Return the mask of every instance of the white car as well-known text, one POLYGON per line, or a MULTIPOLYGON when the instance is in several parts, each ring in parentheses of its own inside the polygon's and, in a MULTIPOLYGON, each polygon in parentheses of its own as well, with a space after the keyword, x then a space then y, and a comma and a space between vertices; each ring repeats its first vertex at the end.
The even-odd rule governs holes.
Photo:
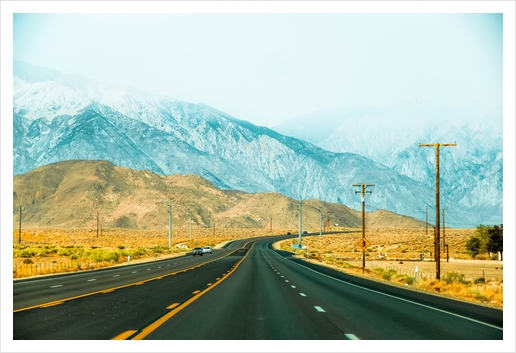
POLYGON ((212 250, 210 246, 205 246, 203 249, 203 254, 212 254, 212 250))

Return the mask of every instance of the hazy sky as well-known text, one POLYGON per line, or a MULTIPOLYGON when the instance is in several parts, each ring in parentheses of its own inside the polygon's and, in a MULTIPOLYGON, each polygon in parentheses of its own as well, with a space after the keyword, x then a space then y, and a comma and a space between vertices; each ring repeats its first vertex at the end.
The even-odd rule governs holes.
POLYGON ((194 103, 202 102, 244 120, 271 127, 289 118, 322 109, 362 105, 385 107, 406 104, 414 99, 444 106, 460 106, 478 104, 486 113, 502 106, 502 14, 359 14, 344 13, 266 14, 262 13, 214 14, 18 14, 14 15, 13 57, 17 60, 115 84, 128 84, 147 91, 194 103))

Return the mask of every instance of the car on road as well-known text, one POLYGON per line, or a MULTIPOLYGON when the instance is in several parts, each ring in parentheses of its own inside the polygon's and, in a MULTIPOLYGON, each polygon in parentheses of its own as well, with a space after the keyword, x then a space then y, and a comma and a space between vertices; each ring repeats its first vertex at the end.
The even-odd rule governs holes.
POLYGON ((197 255, 201 255, 202 257, 203 253, 203 249, 199 247, 197 247, 193 249, 192 254, 193 256, 197 255))
POLYGON ((203 249, 203 253, 206 254, 212 254, 212 250, 210 246, 205 246, 203 249))

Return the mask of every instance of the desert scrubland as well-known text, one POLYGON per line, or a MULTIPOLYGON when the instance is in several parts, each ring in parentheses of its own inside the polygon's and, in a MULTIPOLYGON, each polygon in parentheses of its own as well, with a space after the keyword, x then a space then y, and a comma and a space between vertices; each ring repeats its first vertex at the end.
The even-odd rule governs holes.
MULTIPOLYGON (((291 246, 299 241, 297 237, 276 243, 276 248, 294 252, 295 256, 359 276, 364 275, 374 279, 413 289, 416 278, 415 270, 417 265, 417 289, 496 307, 503 307, 503 261, 487 260, 473 260, 466 251, 466 242, 474 233, 475 229, 445 229, 445 240, 448 245, 448 259, 444 248, 441 254, 441 281, 435 279, 436 265, 433 259, 433 235, 430 230, 417 228, 409 229, 395 228, 373 229, 366 231, 366 238, 370 244, 366 251, 366 268, 362 270, 362 249, 357 245, 362 236, 361 229, 331 229, 346 232, 319 236, 302 237, 302 243, 307 249, 295 250, 291 246)), ((97 238, 97 229, 31 229, 23 230, 20 237, 19 231, 13 231, 13 277, 18 278, 64 272, 72 272, 110 266, 114 266, 143 261, 149 261, 182 255, 198 245, 216 247, 235 239, 291 233, 295 235, 298 231, 290 229, 237 228, 193 228, 191 239, 189 229, 172 229, 172 247, 168 248, 168 230, 101 229, 97 238)), ((318 228, 309 230, 309 232, 318 232, 318 228)))

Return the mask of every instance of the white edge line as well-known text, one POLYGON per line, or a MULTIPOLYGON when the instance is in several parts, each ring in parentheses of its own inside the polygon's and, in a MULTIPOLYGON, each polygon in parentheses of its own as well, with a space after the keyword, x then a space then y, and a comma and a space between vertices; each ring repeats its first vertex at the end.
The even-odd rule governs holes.
POLYGON ((312 269, 308 267, 292 261, 286 259, 272 250, 272 252, 282 259, 289 262, 305 268, 309 270, 318 274, 340 282, 344 283, 348 285, 382 295, 395 299, 416 305, 430 309, 447 314, 464 319, 477 323, 490 327, 503 331, 503 328, 496 326, 480 321, 463 316, 440 309, 423 304, 419 303, 409 300, 384 293, 357 285, 335 278, 312 269))
POLYGON ((357 335, 351 334, 345 334, 346 337, 350 340, 359 340, 361 339, 356 336, 357 335))

